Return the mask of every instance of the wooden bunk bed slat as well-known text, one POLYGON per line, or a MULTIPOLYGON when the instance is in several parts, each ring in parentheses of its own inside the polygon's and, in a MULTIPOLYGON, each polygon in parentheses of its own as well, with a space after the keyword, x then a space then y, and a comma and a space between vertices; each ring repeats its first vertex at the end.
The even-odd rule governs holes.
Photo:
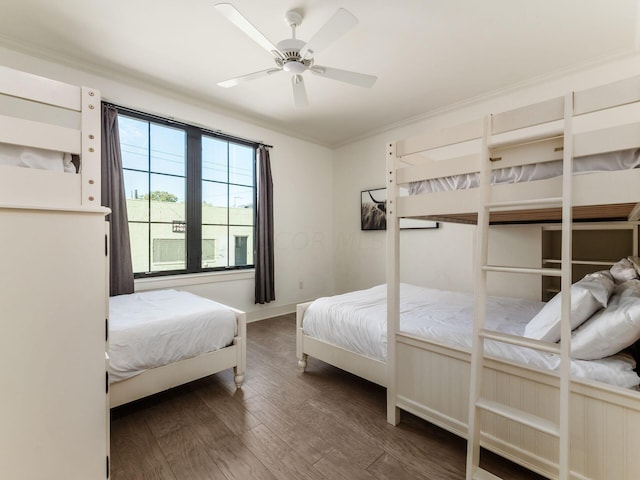
POLYGON ((539 124, 523 128, 516 130, 512 130, 492 136, 490 142, 489 148, 496 149, 509 147, 526 143, 535 142, 549 138, 562 136, 564 125, 562 121, 555 121, 547 123, 539 124))
POLYGON ((501 113, 492 115, 492 134, 496 134, 519 129, 562 119, 564 114, 564 97, 559 97, 550 100, 501 113))
POLYGON ((15 167, 0 167, 0 204, 15 206, 40 206, 49 205, 61 208, 78 207, 81 202, 81 175, 15 167), (46 192, 46 196, 42 197, 38 192, 46 192), (10 169, 11 175, 3 174, 10 169), (56 184, 56 188, 51 188, 52 184, 56 184))
POLYGON ((640 101, 640 76, 630 78, 609 84, 574 93, 574 114, 579 115, 634 102, 640 101))
POLYGON ((81 154, 81 135, 79 130, 50 124, 0 115, 0 142, 17 145, 53 150, 66 153, 77 154, 81 154))
POLYGON ((480 155, 468 155, 466 156, 426 164, 415 165, 397 170, 397 183, 400 185, 415 181, 426 180, 479 171, 480 155))
POLYGON ((604 204, 625 203, 637 203, 637 199, 640 183, 640 168, 629 170, 625 170, 606 172, 601 172, 597 174, 574 175, 574 197, 573 204, 577 206, 600 205, 604 204))
POLYGON ((472 205, 476 205, 478 194, 477 189, 468 189, 455 191, 433 193, 425 195, 419 195, 401 196, 396 199, 396 208, 398 217, 402 218, 411 217, 418 217, 436 215, 446 216, 449 214, 461 213, 460 207, 461 203, 470 207, 467 211, 473 211, 472 205), (429 201, 426 205, 424 198, 428 196, 429 201))
POLYGON ((416 136, 397 142, 396 149, 396 157, 405 157, 417 153, 445 146, 478 139, 482 137, 483 125, 481 120, 475 120, 470 122, 438 131, 416 136))
POLYGON ((0 91, 4 94, 21 98, 27 98, 34 101, 50 105, 77 111, 81 111, 81 97, 80 88, 72 85, 67 84, 50 79, 18 71, 0 65, 0 91))
POLYGON ((541 163, 563 159, 563 137, 556 137, 550 139, 538 141, 515 148, 495 149, 491 158, 493 169, 507 168, 536 163, 541 163))
POLYGON ((613 127, 619 127, 634 123, 640 118, 640 102, 634 102, 605 109, 578 116, 573 116, 574 124, 574 134, 582 134, 588 132, 594 132, 613 127))
POLYGON ((628 149, 637 148, 640 137, 640 122, 622 126, 612 127, 596 131, 578 134, 574 135, 574 153, 577 157, 596 154, 605 153, 628 149))

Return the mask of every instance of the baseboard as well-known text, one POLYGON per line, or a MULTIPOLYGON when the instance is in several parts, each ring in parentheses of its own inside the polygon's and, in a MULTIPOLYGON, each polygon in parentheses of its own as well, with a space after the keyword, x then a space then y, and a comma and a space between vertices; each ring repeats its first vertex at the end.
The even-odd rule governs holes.
POLYGON ((281 315, 295 313, 296 309, 296 304, 286 304, 288 305, 274 306, 267 306, 260 308, 256 310, 246 312, 247 318, 247 323, 249 323, 266 319, 281 315))

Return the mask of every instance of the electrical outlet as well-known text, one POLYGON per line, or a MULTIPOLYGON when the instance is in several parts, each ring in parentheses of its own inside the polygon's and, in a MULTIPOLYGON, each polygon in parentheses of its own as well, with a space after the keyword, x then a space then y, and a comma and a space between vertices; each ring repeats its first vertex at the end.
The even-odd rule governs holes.
POLYGON ((303 281, 301 279, 298 283, 298 287, 299 289, 303 289, 304 287, 303 281))

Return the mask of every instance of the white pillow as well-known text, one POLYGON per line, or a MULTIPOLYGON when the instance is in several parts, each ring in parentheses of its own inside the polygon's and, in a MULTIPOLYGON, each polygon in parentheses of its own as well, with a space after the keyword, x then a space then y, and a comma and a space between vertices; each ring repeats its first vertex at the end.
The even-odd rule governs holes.
POLYGON ((623 283, 629 280, 636 279, 638 278, 638 274, 634 265, 628 258, 623 258, 617 262, 610 268, 610 272, 613 277, 614 281, 618 284, 623 283))
POLYGON ((634 267, 639 277, 640 277, 640 257, 636 256, 629 256, 628 259, 634 267))
MULTIPOLYGON (((65 159, 71 160, 71 155, 60 152, 50 150, 0 143, 0 165, 6 165, 18 167, 48 170, 61 172, 65 171, 65 159)), ((75 173, 75 166, 71 165, 75 173)))
MULTIPOLYGON (((571 286, 571 329, 578 327, 599 309, 607 306, 607 302, 615 287, 611 276, 607 270, 590 274, 571 286)), ((529 321, 524 330, 525 337, 551 342, 556 342, 560 340, 561 327, 560 323, 561 317, 561 294, 559 292, 542 308, 538 314, 529 321)))
POLYGON ((613 355, 636 342, 640 337, 640 280, 634 279, 617 286, 608 306, 595 314, 572 334, 571 353, 572 357, 577 359, 588 360, 598 359, 613 355))

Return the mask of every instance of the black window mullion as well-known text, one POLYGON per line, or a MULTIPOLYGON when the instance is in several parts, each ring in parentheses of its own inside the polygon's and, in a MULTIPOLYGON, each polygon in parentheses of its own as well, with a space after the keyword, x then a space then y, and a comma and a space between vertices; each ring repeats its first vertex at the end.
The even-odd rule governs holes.
POLYGON ((227 153, 226 157, 227 173, 226 183, 227 191, 227 207, 226 212, 227 216, 226 220, 227 252, 226 259, 227 257, 227 263, 226 267, 229 268, 231 267, 231 236, 230 229, 231 231, 230 222, 231 195, 230 172, 231 167, 230 162, 230 144, 231 143, 227 142, 227 153))
POLYGON ((201 270, 202 264, 202 251, 201 247, 202 241, 202 170, 201 166, 202 160, 202 138, 199 130, 192 128, 187 128, 187 177, 186 186, 187 190, 186 201, 186 209, 187 229, 186 233, 187 267, 187 272, 196 272, 201 270))
POLYGON ((148 144, 147 157, 147 197, 147 216, 148 221, 147 225, 148 243, 148 253, 147 251, 148 259, 147 272, 152 272, 152 263, 153 265, 152 256, 152 223, 151 200, 151 123, 147 121, 147 140, 148 144))
POLYGON ((254 203, 253 214, 253 263, 255 263, 256 256, 257 250, 258 226, 258 181, 257 177, 258 149, 254 148, 253 175, 253 199, 254 203))

